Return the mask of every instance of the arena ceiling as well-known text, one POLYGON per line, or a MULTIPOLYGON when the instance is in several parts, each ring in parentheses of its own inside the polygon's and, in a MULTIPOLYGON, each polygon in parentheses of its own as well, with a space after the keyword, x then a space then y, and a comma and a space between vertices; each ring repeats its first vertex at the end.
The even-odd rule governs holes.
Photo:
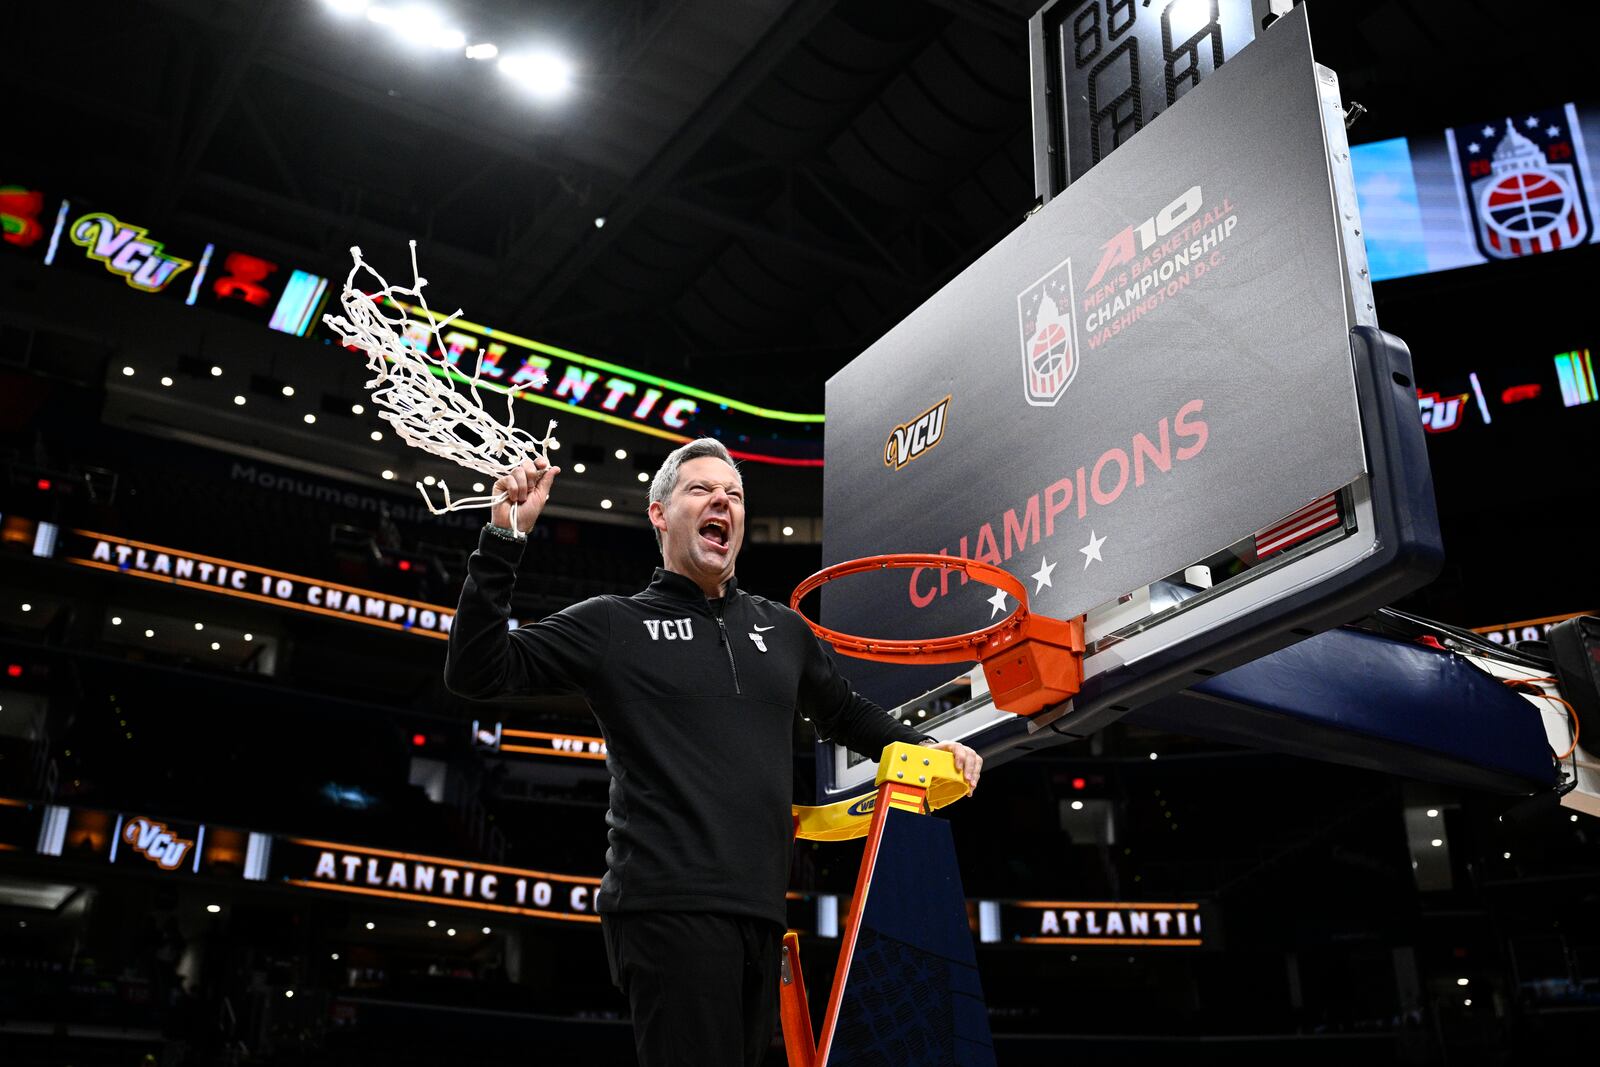
MULTIPOLYGON (((141 204, 152 224, 192 222, 341 274, 351 243, 403 274, 405 239, 417 237, 437 305, 462 306, 478 321, 751 400, 816 411, 824 379, 1015 226, 1033 204, 1026 22, 1038 0, 453 0, 447 7, 473 38, 547 43, 570 54, 577 72, 572 93, 552 104, 513 93, 489 64, 400 48, 368 22, 336 18, 323 0, 151 0, 37 5, 7 18, 28 46, 0 71, 11 102, 9 133, 42 179, 141 204)), ((1311 0, 1318 55, 1340 73, 1345 95, 1369 108, 1356 141, 1432 128, 1497 106, 1547 103, 1561 95, 1546 29, 1487 0, 1438 5, 1421 0, 1311 0)))

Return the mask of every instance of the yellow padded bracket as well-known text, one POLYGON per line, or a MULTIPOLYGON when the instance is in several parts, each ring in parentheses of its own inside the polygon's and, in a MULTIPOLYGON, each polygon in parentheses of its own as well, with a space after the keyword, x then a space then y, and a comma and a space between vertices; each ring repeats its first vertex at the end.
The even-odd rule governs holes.
MULTIPOLYGON (((878 786, 888 782, 926 791, 927 811, 937 810, 969 795, 965 779, 956 771, 951 753, 904 742, 895 742, 886 747, 879 760, 877 780, 873 789, 831 804, 815 806, 793 805, 797 839, 818 841, 841 841, 865 836, 870 828, 878 786)), ((913 806, 892 801, 893 806, 915 811, 913 806)))

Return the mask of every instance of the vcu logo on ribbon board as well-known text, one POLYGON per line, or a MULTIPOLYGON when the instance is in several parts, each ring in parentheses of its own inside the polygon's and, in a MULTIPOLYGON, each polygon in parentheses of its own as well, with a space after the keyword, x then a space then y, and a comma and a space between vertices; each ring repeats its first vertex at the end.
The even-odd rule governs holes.
POLYGON ((884 465, 897 470, 934 447, 942 438, 952 396, 947 396, 909 422, 896 426, 888 436, 884 451, 884 465))
POLYGON ((164 823, 143 817, 139 817, 129 821, 122 830, 123 841, 165 870, 173 870, 180 866, 195 842, 178 836, 164 823))
POLYGON ((1026 402, 1033 406, 1054 407, 1073 380, 1078 370, 1076 322, 1072 313, 1074 296, 1070 258, 1061 262, 1042 278, 1020 294, 1018 301, 1026 402))
POLYGON ((1577 166, 1573 116, 1565 109, 1553 108, 1479 127, 1464 127, 1447 131, 1464 188, 1471 225, 1480 251, 1489 259, 1507 259, 1563 249, 1586 242, 1592 234, 1584 188, 1577 166))

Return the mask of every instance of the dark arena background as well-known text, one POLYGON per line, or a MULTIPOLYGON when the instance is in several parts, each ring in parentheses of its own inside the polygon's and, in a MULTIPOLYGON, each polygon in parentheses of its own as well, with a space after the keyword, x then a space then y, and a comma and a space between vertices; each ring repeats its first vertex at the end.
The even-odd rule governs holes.
MULTIPOLYGON (((1184 18, 1270 36, 1274 19, 1307 16, 1317 61, 1337 73, 1376 322, 1408 345, 1445 554, 1439 574, 1374 617, 1334 619, 1455 661, 1552 662, 1552 628, 1600 610, 1596 499, 1600 116, 1578 5, 1347 0, 1056 0, 875 0, 92 0, 5 8, 0 177, 0 1064, 87 1067, 276 1064, 634 1064, 627 1003, 611 983, 594 901, 606 854, 607 749, 582 697, 466 702, 443 686, 446 640, 485 510, 431 515, 416 487, 468 496, 487 479, 404 444, 368 395, 366 363, 329 329, 355 246, 393 283, 409 282, 412 239, 435 311, 463 310, 447 344, 520 392, 518 426, 558 422, 560 476, 519 570, 512 616, 527 623, 594 595, 637 593, 660 561, 645 515, 650 476, 679 442, 714 435, 739 458, 749 501, 739 586, 778 601, 824 564, 824 488, 834 376, 1099 163, 1109 146, 1159 139, 1165 101, 1113 101, 1082 140, 1072 101, 1101 100, 1099 48, 1184 18)), ((977 795, 932 816, 950 824, 996 1063, 1505 1064, 1594 1061, 1600 1034, 1600 747, 1553 745, 1593 701, 1594 674, 1510 712, 1552 732, 1552 786, 1431 772, 1429 760, 1317 752, 1318 741, 1251 744, 1138 713, 987 769, 977 795)), ((796 842, 788 907, 819 1024, 852 909, 862 843, 796 842)), ((872 470, 962 468, 963 392, 935 382, 916 406, 879 409, 872 470)), ((796 719, 795 802, 817 802, 833 755, 796 719)), ((1028 457, 1047 445, 998 416, 980 432, 993 451, 1028 457)), ((856 496, 853 507, 932 516, 960 501, 856 496)), ((945 994, 892 1024, 908 1033, 949 1031, 945 994)), ((1415 747, 1445 748, 1458 730, 1446 707, 1415 747)), ((883 552, 938 550, 914 520, 883 552)), ((1370 705, 1401 721, 1408 705, 1371 679, 1370 705)), ((1229 255, 1271 224, 1248 203, 1229 255)), ((1261 97, 1233 126, 1271 125, 1275 101, 1261 97)), ((1088 569, 1070 549, 1056 583, 1088 569)), ((776 1032, 765 1063, 789 1062, 776 1032)), ((844 399, 873 411, 871 385, 844 399)))

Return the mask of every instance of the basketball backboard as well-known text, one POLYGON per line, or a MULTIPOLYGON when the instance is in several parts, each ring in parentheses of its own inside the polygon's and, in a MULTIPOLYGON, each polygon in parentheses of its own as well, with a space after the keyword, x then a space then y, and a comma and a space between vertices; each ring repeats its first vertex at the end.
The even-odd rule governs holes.
MULTIPOLYGON (((1385 604, 1433 577, 1441 557, 1423 437, 1406 347, 1376 328, 1336 76, 1314 62, 1303 8, 1293 11, 1072 184, 828 382, 823 554, 827 563, 890 552, 942 552, 996 562, 1027 583, 1034 612, 1057 617, 1088 616, 1084 688, 1074 700, 1026 721, 996 710, 982 691, 981 672, 844 663, 859 690, 943 739, 964 738, 995 754, 1049 736, 1082 737, 1135 707, 1385 604)), ((942 572, 902 571, 871 581, 837 581, 823 590, 821 622, 833 629, 888 638, 973 631, 1016 603, 942 572)), ((819 793, 837 796, 871 780, 872 764, 830 745, 820 771, 819 793)))

